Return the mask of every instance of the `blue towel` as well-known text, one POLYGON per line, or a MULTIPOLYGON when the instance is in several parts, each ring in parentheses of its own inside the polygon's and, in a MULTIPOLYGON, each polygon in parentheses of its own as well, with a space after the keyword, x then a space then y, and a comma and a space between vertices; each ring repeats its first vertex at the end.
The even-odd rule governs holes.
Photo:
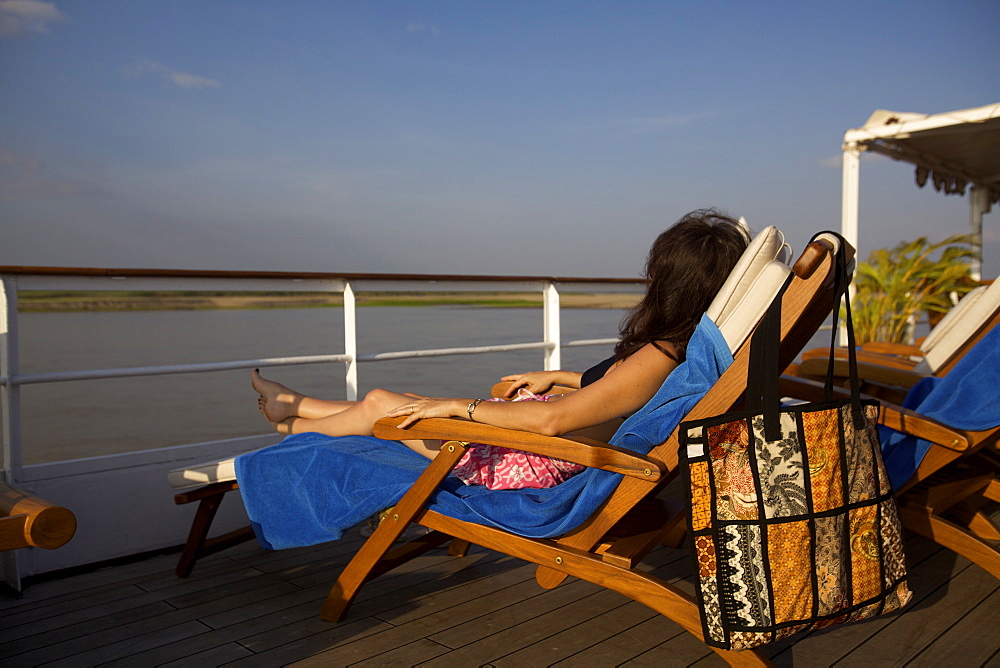
MULTIPOLYGON (((236 458, 236 473, 242 497, 258 539, 265 548, 278 549, 315 544, 340 538, 344 531, 385 508, 398 502, 428 464, 428 460, 397 442, 368 437, 335 438, 313 433, 289 436, 277 445, 236 458)), ((530 538, 559 536, 579 526, 603 503, 620 481, 622 475, 597 469, 589 469, 552 488, 492 491, 480 486, 467 486, 451 475, 433 496, 429 508, 458 519, 498 527, 530 538)), ((611 440, 613 444, 645 454, 668 437, 679 422, 717 380, 733 359, 716 325, 705 316, 689 342, 686 361, 671 373, 658 393, 645 407, 626 421, 611 440)))
MULTIPOLYGON (((976 431, 1000 426, 1000 328, 995 327, 982 339, 943 377, 926 377, 911 388, 902 406, 955 428, 976 431)), ((893 487, 897 489, 910 479, 931 446, 930 442, 880 426, 883 458, 893 487)))

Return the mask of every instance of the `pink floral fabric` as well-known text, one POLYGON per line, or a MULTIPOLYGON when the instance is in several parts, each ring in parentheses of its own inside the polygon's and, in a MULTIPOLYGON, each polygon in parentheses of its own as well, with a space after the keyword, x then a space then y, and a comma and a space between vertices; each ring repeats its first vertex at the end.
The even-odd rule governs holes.
MULTIPOLYGON (((583 465, 545 456, 504 447, 478 443, 472 443, 452 472, 467 485, 481 485, 493 490, 536 488, 547 488, 557 485, 585 469, 583 465)), ((537 395, 522 391, 514 401, 532 400, 537 401, 548 401, 552 395, 537 395)), ((492 399, 489 401, 501 401, 501 399, 492 399)))

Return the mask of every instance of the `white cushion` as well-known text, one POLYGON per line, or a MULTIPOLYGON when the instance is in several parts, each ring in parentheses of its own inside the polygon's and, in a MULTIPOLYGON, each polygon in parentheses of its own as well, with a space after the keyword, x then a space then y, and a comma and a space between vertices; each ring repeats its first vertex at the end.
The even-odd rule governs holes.
MULTIPOLYGON (((729 321, 735 310, 746 302, 746 308, 753 308, 752 304, 766 299, 765 309, 777 293, 781 283, 762 296, 754 293, 765 288, 757 283, 766 268, 772 263, 781 267, 788 262, 791 252, 780 230, 772 225, 763 229, 749 244, 708 308, 708 316, 722 329, 731 350, 736 350, 743 342, 734 340, 740 337, 739 332, 753 329, 761 317, 746 326, 729 321), (727 331, 734 339, 730 340, 727 331), (727 324, 727 328, 723 329, 723 324, 727 324)), ((775 280, 777 270, 770 270, 769 281, 775 280)), ((749 313, 736 318, 741 321, 753 315, 749 313)), ((788 275, 786 266, 785 276, 788 275)))
POLYGON ((731 351, 735 353, 750 336, 772 302, 792 270, 780 261, 772 261, 767 263, 748 285, 738 303, 732 304, 716 322, 731 351))
POLYGON ((988 286, 979 286, 968 293, 945 314, 920 345, 921 350, 924 354, 933 348, 956 323, 960 316, 964 313, 965 309, 969 308, 978 301, 986 290, 988 286))
POLYGON ((181 490, 189 488, 199 487, 216 482, 236 481, 234 457, 220 461, 208 462, 170 471, 168 475, 168 483, 175 489, 181 490))
POLYGON ((1000 310, 1000 281, 994 281, 992 285, 979 287, 967 294, 938 324, 927 337, 921 347, 924 353, 927 373, 934 373, 951 359, 959 348, 978 332, 982 326, 1000 310))

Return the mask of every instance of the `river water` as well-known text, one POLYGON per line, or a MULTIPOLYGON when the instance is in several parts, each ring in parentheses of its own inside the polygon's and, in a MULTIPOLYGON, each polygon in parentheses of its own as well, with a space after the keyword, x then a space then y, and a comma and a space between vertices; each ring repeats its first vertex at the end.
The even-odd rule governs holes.
MULTIPOLYGON (((21 387, 23 460, 26 465, 267 433, 270 428, 257 411, 256 396, 249 384, 248 370, 150 377, 60 382, 21 387)), ((343 314, 339 308, 304 309, 40 313, 24 313, 19 315, 21 374, 343 353, 343 314)), ((360 354, 420 349, 530 342, 542 340, 541 308, 449 307, 365 307, 357 310, 360 354)), ((363 363, 359 365, 359 392, 381 387, 436 396, 482 396, 504 374, 543 368, 542 350, 363 363)), ((308 394, 334 399, 345 399, 344 366, 340 363, 268 368, 265 375, 308 394)), ((562 340, 614 338, 624 311, 616 309, 562 309, 562 340)), ((563 349, 563 368, 581 370, 610 355, 611 345, 563 349)))

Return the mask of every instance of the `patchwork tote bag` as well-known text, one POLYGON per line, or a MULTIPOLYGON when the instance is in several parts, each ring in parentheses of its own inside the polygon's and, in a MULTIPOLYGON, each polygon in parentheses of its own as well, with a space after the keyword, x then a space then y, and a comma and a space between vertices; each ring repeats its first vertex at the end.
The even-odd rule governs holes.
MULTIPOLYGON (((856 621, 901 608, 909 600, 900 523, 890 483, 883 464, 877 428, 878 402, 860 400, 849 299, 845 317, 849 344, 851 399, 833 399, 832 352, 824 401, 781 407, 778 392, 781 294, 777 296, 752 338, 745 410, 680 424, 680 459, 686 480, 688 526, 705 642, 710 646, 735 650, 749 649, 807 630, 856 621)), ((847 293, 848 272, 842 239, 835 274, 833 331, 836 335, 840 298, 847 293)))

